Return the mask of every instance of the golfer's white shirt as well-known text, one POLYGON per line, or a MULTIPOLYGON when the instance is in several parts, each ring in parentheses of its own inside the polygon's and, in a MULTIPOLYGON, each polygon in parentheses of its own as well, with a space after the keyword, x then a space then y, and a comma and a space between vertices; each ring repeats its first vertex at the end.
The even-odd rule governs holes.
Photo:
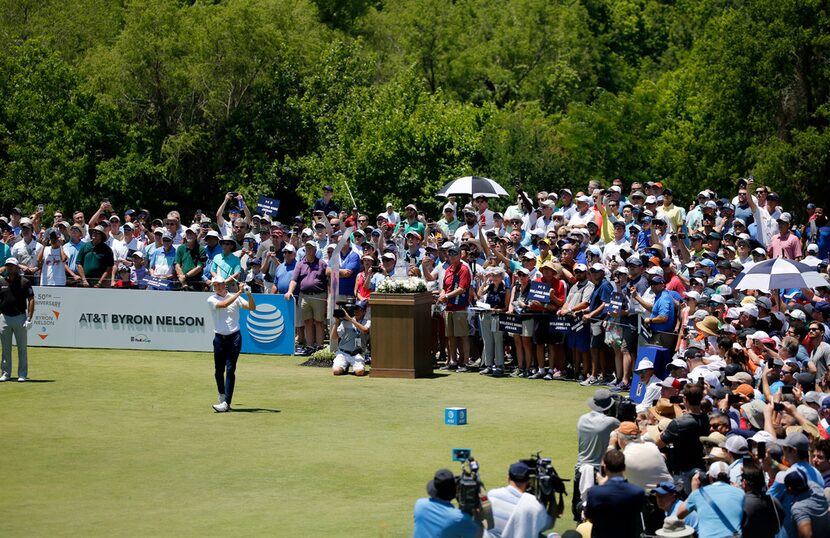
POLYGON ((248 303, 240 295, 232 304, 225 308, 219 308, 217 305, 228 297, 227 295, 223 297, 213 293, 207 300, 209 306, 212 314, 215 333, 223 335, 229 335, 240 330, 239 323, 240 308, 248 308, 248 303))

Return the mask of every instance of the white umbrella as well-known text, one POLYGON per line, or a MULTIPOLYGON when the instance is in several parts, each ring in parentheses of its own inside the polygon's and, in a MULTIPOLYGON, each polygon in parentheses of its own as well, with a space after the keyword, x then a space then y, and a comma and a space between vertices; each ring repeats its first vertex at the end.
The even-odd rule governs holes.
POLYGON ((807 288, 814 289, 828 284, 824 277, 817 272, 815 268, 799 262, 784 258, 775 258, 754 264, 750 269, 741 272, 732 284, 732 288, 740 290, 755 289, 774 289, 807 288))
POLYGON ((454 195, 466 195, 476 197, 481 196, 489 198, 496 198, 502 196, 508 196, 508 192, 492 179, 476 176, 465 176, 452 181, 439 190, 437 195, 446 197, 454 195))

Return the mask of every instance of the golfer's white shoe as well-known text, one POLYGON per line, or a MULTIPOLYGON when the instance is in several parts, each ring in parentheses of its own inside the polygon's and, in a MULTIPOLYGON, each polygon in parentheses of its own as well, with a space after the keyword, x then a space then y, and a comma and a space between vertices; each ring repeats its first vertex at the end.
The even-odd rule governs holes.
POLYGON ((230 407, 229 406, 224 400, 220 403, 212 406, 215 411, 220 413, 228 411, 230 407))

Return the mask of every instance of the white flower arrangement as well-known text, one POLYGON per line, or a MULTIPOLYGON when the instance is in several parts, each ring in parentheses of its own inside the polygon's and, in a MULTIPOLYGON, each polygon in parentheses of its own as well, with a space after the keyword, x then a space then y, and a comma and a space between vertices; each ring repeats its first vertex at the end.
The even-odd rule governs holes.
POLYGON ((398 294, 409 293, 419 293, 427 291, 427 285, 424 279, 417 277, 408 277, 404 278, 386 278, 377 286, 376 293, 383 293, 398 294))

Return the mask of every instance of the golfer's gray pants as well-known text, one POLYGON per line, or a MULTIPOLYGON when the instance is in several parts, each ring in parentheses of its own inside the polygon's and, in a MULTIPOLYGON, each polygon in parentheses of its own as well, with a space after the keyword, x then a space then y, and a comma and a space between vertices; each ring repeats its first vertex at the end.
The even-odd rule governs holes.
POLYGON ((18 357, 18 377, 28 377, 27 338, 27 331, 24 327, 24 323, 27 318, 26 314, 22 314, 15 316, 3 315, 0 315, 0 343, 2 343, 2 360, 0 364, 0 368, 4 374, 11 378, 12 364, 12 335, 17 345, 18 357))
POLYGON ((493 331, 493 322, 497 323, 497 315, 490 313, 483 313, 481 316, 480 328, 481 326, 481 335, 483 342, 483 362, 485 366, 493 367, 495 358, 495 364, 500 367, 504 365, 504 355, 503 332, 499 331, 497 324, 493 331))

